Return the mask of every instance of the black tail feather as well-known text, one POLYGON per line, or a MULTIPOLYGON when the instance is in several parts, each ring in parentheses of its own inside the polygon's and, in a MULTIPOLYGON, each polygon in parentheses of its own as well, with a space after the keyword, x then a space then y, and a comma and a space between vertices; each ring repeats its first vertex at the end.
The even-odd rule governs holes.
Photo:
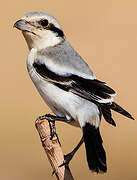
POLYGON ((116 126, 116 124, 114 120, 113 121, 112 116, 110 108, 107 104, 102 104, 101 107, 101 111, 105 120, 109 123, 114 126, 116 126))
POLYGON ((86 124, 83 128, 83 135, 85 144, 87 159, 88 165, 90 170, 97 173, 105 172, 107 171, 106 160, 106 154, 104 149, 102 145, 102 139, 99 130, 99 128, 96 129, 95 127, 88 123, 86 123, 86 124))
POLYGON ((134 118, 130 115, 132 114, 130 114, 125 110, 117 104, 114 102, 111 104, 100 104, 100 108, 104 118, 106 121, 114 126, 116 126, 116 124, 114 120, 112 118, 111 109, 129 118, 134 120, 134 118))
POLYGON ((125 110, 117 104, 114 102, 110 105, 110 107, 111 109, 129 118, 134 120, 134 118, 130 115, 132 114, 130 114, 125 110))

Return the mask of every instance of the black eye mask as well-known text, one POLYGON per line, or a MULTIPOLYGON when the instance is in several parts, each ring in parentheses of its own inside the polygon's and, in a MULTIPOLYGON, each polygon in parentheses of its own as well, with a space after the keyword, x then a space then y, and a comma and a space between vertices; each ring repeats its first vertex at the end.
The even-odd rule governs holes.
POLYGON ((56 35, 59 37, 64 37, 64 34, 62 30, 54 26, 55 25, 51 23, 45 28, 48 30, 50 30, 58 34, 56 35))

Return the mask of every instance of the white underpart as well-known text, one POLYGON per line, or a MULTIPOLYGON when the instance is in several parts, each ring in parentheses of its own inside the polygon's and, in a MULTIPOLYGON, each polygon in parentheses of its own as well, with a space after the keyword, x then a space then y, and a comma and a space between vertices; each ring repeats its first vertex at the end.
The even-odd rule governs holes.
POLYGON ((30 72, 30 71, 33 67, 34 60, 37 56, 37 49, 36 48, 32 48, 29 53, 27 59, 27 68, 29 72, 30 72))
POLYGON ((44 100, 53 112, 58 116, 63 116, 67 118, 69 121, 72 117, 76 122, 76 124, 74 123, 75 125, 83 127, 85 124, 87 122, 95 126, 96 128, 99 127, 100 122, 99 113, 98 107, 93 103, 82 98, 70 92, 67 92, 57 87, 49 82, 48 82, 39 76, 36 72, 32 65, 35 57, 36 57, 37 53, 36 49, 32 49, 29 54, 28 56, 27 63, 28 71, 31 78, 37 89, 44 100))
POLYGON ((56 36, 55 35, 55 34, 50 31, 46 31, 45 35, 44 33, 45 37, 43 38, 37 39, 35 42, 34 40, 35 44, 33 44, 33 48, 34 47, 38 49, 42 49, 46 47, 53 46, 54 46, 59 43, 60 43, 60 38, 56 36))

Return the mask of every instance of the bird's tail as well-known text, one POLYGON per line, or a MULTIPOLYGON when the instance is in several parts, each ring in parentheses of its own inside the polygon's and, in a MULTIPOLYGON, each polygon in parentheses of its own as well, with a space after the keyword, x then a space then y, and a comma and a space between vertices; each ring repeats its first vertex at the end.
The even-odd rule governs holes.
POLYGON ((134 120, 134 119, 131 114, 130 114, 125 110, 117 104, 114 102, 110 105, 110 107, 111 109, 129 118, 134 120))
POLYGON ((102 144, 102 139, 100 133, 99 128, 96 128, 92 125, 88 123, 86 123, 86 124, 83 128, 83 135, 85 144, 87 159, 88 165, 90 170, 97 173, 105 173, 107 171, 106 158, 106 154, 102 144))
POLYGON ((111 110, 113 110, 129 118, 134 120, 134 119, 131 114, 130 114, 125 110, 117 104, 114 102, 111 104, 100 104, 102 114, 103 114, 105 120, 109 123, 115 126, 116 126, 116 124, 114 120, 112 118, 111 110))

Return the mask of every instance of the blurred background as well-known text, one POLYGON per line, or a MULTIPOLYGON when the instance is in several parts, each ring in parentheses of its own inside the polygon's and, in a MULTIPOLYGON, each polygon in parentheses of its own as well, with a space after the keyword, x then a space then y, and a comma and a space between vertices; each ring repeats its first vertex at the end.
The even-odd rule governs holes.
MULTIPOLYGON (((76 1, 72 0, 66 1, 61 0, 53 1, 37 0, 39 1, 27 0, 20 1, 16 0, 8 1, 6 0, 1 3, 0 18, 1 16, 0 41, 1 56, 0 67, 0 80, 1 84, 0 93, 0 113, 1 117, 0 128, 0 179, 5 180, 38 180, 53 180, 56 178, 51 176, 52 170, 43 149, 37 132, 34 125, 35 119, 40 115, 51 112, 45 104, 36 90, 29 77, 26 68, 26 58, 28 51, 26 43, 20 31, 13 29, 13 24, 22 16, 27 12, 36 11, 42 11, 50 13, 59 20, 68 39, 74 47, 86 61, 99 79, 106 82, 117 91, 118 95, 115 100, 133 115, 136 120, 137 116, 137 85, 136 81, 137 75, 137 0, 94 0, 76 1)), ((101 127, 101 133, 104 141, 104 145, 107 154, 108 172, 103 175, 97 175, 90 172, 87 165, 84 146, 83 145, 69 165, 76 180, 90 179, 103 180, 113 180, 117 179, 132 180, 137 180, 137 120, 133 121, 117 113, 112 113, 117 124, 116 128, 108 124, 102 118, 101 127)), ((79 140, 81 136, 81 130, 62 123, 57 123, 57 131, 59 135, 64 153, 69 153, 79 140)))

